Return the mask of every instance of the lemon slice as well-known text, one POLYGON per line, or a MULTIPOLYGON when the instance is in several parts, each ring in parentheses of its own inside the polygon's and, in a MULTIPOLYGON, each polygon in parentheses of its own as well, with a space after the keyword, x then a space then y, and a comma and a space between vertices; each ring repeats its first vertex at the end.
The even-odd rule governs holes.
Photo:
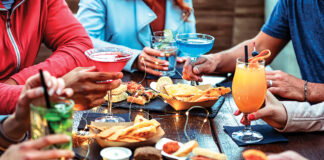
POLYGON ((173 83, 172 79, 171 78, 167 76, 162 76, 164 77, 160 77, 157 82, 156 87, 156 88, 159 92, 163 92, 164 90, 164 88, 163 87, 167 85, 172 85, 173 83))
POLYGON ((168 42, 174 41, 173 40, 173 34, 171 30, 166 29, 162 32, 164 32, 165 41, 168 42))

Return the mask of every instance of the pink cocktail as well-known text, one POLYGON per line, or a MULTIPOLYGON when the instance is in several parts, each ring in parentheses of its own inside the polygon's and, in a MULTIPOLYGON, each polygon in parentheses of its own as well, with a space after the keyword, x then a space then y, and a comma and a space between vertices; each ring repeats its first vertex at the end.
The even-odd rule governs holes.
MULTIPOLYGON (((111 47, 108 47, 104 48, 97 48, 89 50, 85 52, 86 55, 92 62, 96 67, 99 72, 120 72, 131 58, 134 54, 131 50, 122 48, 111 47)), ((97 118, 95 121, 100 122, 122 122, 126 121, 123 118, 119 117, 113 116, 112 111, 111 91, 109 89, 108 94, 108 116, 102 117, 97 118)), ((105 81, 109 83, 110 80, 105 81)), ((103 82, 98 82, 101 83, 103 82)))

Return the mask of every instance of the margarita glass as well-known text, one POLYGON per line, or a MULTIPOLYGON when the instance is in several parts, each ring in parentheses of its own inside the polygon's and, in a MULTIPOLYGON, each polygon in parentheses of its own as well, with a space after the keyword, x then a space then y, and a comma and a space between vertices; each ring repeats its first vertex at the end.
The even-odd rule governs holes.
MULTIPOLYGON (((182 57, 190 57, 193 64, 195 63, 197 58, 202 55, 208 52, 212 49, 214 42, 214 37, 206 34, 196 33, 186 33, 182 34, 178 34, 176 37, 176 41, 178 46, 178 48, 181 52, 179 56, 182 57)), ((196 84, 193 80, 191 85, 195 85, 196 84)))
MULTIPOLYGON (((134 54, 130 49, 113 47, 106 47, 104 48, 99 48, 91 49, 85 52, 86 56, 91 60, 96 67, 99 72, 121 72, 124 67, 134 54)), ((95 119, 96 122, 124 122, 125 120, 121 117, 113 116, 112 109, 111 92, 109 89, 108 94, 108 111, 107 116, 101 117, 95 119)), ((111 79, 106 81, 101 81, 97 83, 111 83, 111 79)))
POLYGON ((262 105, 265 99, 267 87, 265 75, 265 61, 263 60, 255 62, 250 63, 244 62, 244 58, 238 58, 236 64, 236 68, 232 88, 232 94, 235 102, 238 108, 243 114, 245 122, 245 129, 237 132, 233 132, 232 137, 238 141, 245 143, 253 143, 261 141, 263 137, 260 133, 252 130, 250 124, 247 117, 249 113, 256 112, 262 105))

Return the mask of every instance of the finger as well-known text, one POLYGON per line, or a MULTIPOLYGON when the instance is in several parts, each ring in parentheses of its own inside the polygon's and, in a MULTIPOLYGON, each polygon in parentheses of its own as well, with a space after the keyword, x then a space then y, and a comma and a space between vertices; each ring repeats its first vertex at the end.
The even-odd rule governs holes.
POLYGON ((50 79, 51 83, 52 83, 50 88, 48 88, 48 92, 49 96, 52 96, 57 89, 58 87, 58 82, 56 78, 55 77, 51 77, 51 81, 50 79))
POLYGON ((51 135, 40 138, 36 140, 30 140, 25 142, 21 144, 21 147, 24 149, 41 149, 50 145, 55 144, 60 144, 68 142, 71 140, 70 136, 59 134, 55 135, 51 135))
POLYGON ((205 73, 209 73, 210 68, 211 67, 205 64, 197 64, 199 65, 196 64, 193 69, 193 73, 197 75, 205 73))
MULTIPOLYGON (((41 83, 40 74, 35 74, 37 75, 32 76, 29 78, 28 79, 26 82, 26 86, 28 86, 28 90, 30 88, 38 87, 36 86, 41 86, 41 83)), ((51 76, 49 72, 45 71, 43 71, 44 80, 45 80, 47 87, 51 87, 52 86, 51 83, 51 76)))
MULTIPOLYGON (((146 64, 148 62, 156 64, 157 65, 164 65, 168 66, 169 64, 169 62, 164 60, 159 59, 151 56, 145 55, 147 56, 143 56, 143 57, 145 61, 146 64)), ((144 63, 142 60, 141 62, 144 64, 144 63)))
POLYGON ((197 65, 205 63, 207 60, 205 57, 201 56, 202 57, 198 57, 195 63, 195 65, 197 65))
POLYGON ((93 72, 97 71, 96 66, 92 66, 88 67, 78 67, 75 69, 81 72, 93 72))
POLYGON ((147 55, 152 56, 164 57, 166 55, 164 53, 158 50, 153 49, 148 47, 146 47, 143 49, 143 53, 144 51, 147 55))
POLYGON ((263 107, 265 108, 262 108, 257 111, 250 114, 249 113, 248 119, 252 121, 253 120, 258 120, 258 119, 266 117, 271 115, 272 113, 269 109, 268 107, 263 107))
POLYGON ((178 63, 182 63, 186 62, 186 59, 182 57, 177 57, 177 61, 178 63))
POLYGON ((242 112, 240 110, 236 110, 234 113, 235 116, 237 116, 241 114, 242 112))
POLYGON ((109 80, 114 80, 121 79, 123 76, 122 72, 85 72, 80 74, 81 79, 85 81, 89 81, 93 82, 109 80))
POLYGON ((281 93, 281 88, 279 87, 271 87, 267 89, 274 95, 280 95, 281 93))
POLYGON ((19 98, 18 102, 18 106, 29 106, 30 102, 34 99, 40 97, 44 94, 44 91, 42 87, 35 87, 37 88, 30 89, 26 91, 25 96, 22 94, 19 98))
POLYGON ((30 151, 27 153, 26 154, 26 159, 39 160, 57 159, 61 159, 63 157, 69 159, 74 157, 74 152, 67 150, 59 150, 56 149, 52 150, 48 150, 34 151, 30 151))
POLYGON ((74 92, 73 93, 73 89, 69 88, 64 88, 62 91, 61 95, 65 97, 72 97, 74 92))
MULTIPOLYGON (((161 76, 164 74, 161 72, 157 71, 150 68, 146 68, 146 72, 153 75, 157 76, 161 76)), ((140 69, 144 71, 144 68, 140 67, 142 68, 140 69)))
POLYGON ((266 71, 266 76, 269 75, 274 75, 278 72, 272 71, 266 71))
POLYGON ((154 69, 167 71, 168 69, 168 67, 160 65, 156 65, 156 64, 150 62, 146 62, 145 64, 147 68, 151 68, 154 69))
POLYGON ((61 95, 63 90, 65 86, 65 83, 63 79, 62 78, 58 78, 57 81, 57 88, 56 93, 57 95, 61 95))
POLYGON ((192 69, 193 67, 191 63, 190 62, 190 58, 187 58, 187 59, 184 65, 183 70, 183 78, 186 80, 191 80, 190 77, 193 73, 192 74, 192 69))

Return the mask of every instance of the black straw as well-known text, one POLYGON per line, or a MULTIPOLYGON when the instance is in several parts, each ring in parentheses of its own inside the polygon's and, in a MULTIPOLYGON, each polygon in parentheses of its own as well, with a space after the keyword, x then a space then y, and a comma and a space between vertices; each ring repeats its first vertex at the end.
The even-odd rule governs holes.
POLYGON ((248 63, 248 47, 249 46, 245 45, 245 60, 246 66, 248 63))
POLYGON ((47 85, 46 85, 42 69, 39 70, 41 80, 42 86, 44 90, 44 95, 46 103, 46 106, 48 109, 51 108, 50 103, 49 97, 47 89, 47 85))

